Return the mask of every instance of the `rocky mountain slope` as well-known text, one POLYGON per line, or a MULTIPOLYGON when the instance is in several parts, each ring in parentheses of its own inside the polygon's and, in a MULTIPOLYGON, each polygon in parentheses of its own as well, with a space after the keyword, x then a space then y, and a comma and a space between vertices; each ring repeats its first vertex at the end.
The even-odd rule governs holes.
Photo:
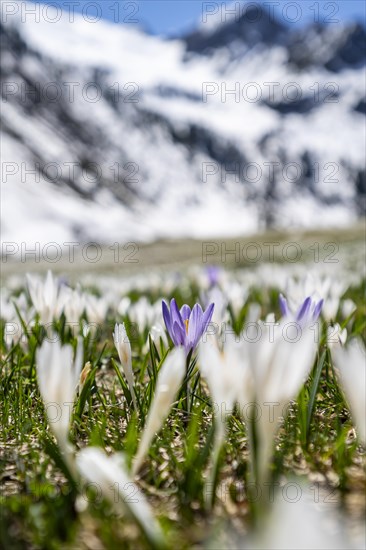
POLYGON ((2 234, 3 241, 38 242, 151 240, 158 237, 235 235, 253 232, 268 227, 349 225, 364 213, 366 188, 364 159, 365 141, 365 29, 358 25, 327 27, 314 25, 298 30, 271 19, 265 13, 257 24, 247 16, 198 30, 182 39, 164 40, 135 29, 102 21, 91 25, 78 15, 72 23, 66 16, 56 23, 25 21, 14 15, 1 25, 1 46, 2 234))

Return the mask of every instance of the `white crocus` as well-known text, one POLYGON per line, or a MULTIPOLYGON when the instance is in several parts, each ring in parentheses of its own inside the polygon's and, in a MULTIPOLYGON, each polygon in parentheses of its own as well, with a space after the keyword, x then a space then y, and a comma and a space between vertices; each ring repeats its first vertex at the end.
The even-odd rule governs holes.
POLYGON ((327 326, 327 343, 329 348, 336 346, 344 346, 346 342, 347 338, 347 328, 342 329, 338 323, 337 323, 332 326, 327 326))
POLYGON ((23 292, 18 298, 13 297, 4 304, 1 300, 0 307, 1 317, 7 320, 4 327, 4 339, 6 346, 8 349, 13 345, 19 342, 22 344, 27 344, 27 334, 25 333, 24 326, 25 325, 27 333, 30 330, 34 323, 33 319, 34 315, 34 309, 28 307, 27 299, 23 292))
POLYGON ((86 481, 96 486, 103 497, 111 503, 115 512, 120 513, 125 511, 134 518, 149 540, 155 546, 163 542, 163 534, 156 520, 153 515, 151 508, 145 497, 137 485, 132 480, 127 472, 123 454, 116 454, 108 457, 101 449, 89 447, 79 452, 76 457, 76 462, 79 473, 86 481))
POLYGON ((205 492, 208 502, 212 502, 214 482, 220 451, 225 439, 227 416, 231 414, 235 404, 241 392, 248 391, 251 383, 250 375, 245 360, 245 350, 243 346, 243 341, 238 341, 233 334, 227 334, 225 338, 225 343, 221 351, 218 346, 216 339, 212 338, 201 342, 199 348, 199 368, 202 376, 207 382, 212 401, 215 420, 215 440, 212 455, 212 475, 205 492))
POLYGON ((79 287, 74 290, 67 287, 64 292, 65 294, 65 302, 63 311, 66 319, 66 322, 74 326, 78 326, 81 317, 85 309, 85 296, 79 287))
POLYGON ((348 283, 343 280, 335 280, 333 279, 330 284, 328 294, 324 296, 324 304, 322 310, 322 314, 326 321, 330 321, 335 320, 339 307, 342 297, 348 288, 348 283))
POLYGON ((114 341, 124 373, 126 377, 129 388, 135 409, 137 410, 137 405, 135 392, 134 387, 135 382, 134 375, 132 368, 131 347, 124 323, 118 324, 116 322, 114 333, 113 332, 114 341))
POLYGON ((85 294, 85 304, 87 317, 89 322, 98 325, 104 323, 106 318, 109 307, 109 300, 105 297, 99 297, 89 294, 85 294))
POLYGON ((149 412, 138 450, 133 463, 133 474, 137 473, 148 451, 151 442, 155 435, 161 428, 164 421, 168 415, 177 393, 182 383, 186 370, 186 356, 183 348, 178 347, 171 351, 165 360, 158 374, 156 383, 155 394, 149 412))
POLYGON ((79 339, 76 355, 74 360, 74 353, 71 345, 62 345, 56 335, 52 335, 52 341, 45 340, 36 353, 36 363, 38 383, 41 395, 44 402, 49 424, 61 449, 68 455, 69 449, 68 437, 71 414, 82 365, 83 354, 82 343, 79 339))
POLYGON ((349 286, 344 280, 339 280, 325 276, 321 277, 316 272, 309 273, 304 277, 300 277, 299 279, 289 278, 286 285, 285 294, 288 299, 290 309, 296 311, 303 301, 305 296, 309 296, 317 301, 322 297, 324 301, 322 311, 323 317, 328 321, 334 320, 338 310, 341 298, 349 286))
POLYGON ((314 485, 310 489, 294 479, 285 484, 274 496, 274 504, 269 514, 262 523, 261 527, 247 542, 246 547, 255 550, 294 550, 350 550, 350 548, 362 548, 357 544, 351 545, 347 537, 347 531, 344 519, 339 513, 334 510, 330 504, 324 503, 321 498, 320 503, 314 503, 314 485))
POLYGON ((366 397, 365 393, 366 383, 366 351, 361 339, 353 339, 346 347, 336 346, 331 352, 334 363, 339 373, 341 384, 345 392, 345 395, 350 407, 351 413, 356 426, 358 435, 363 444, 366 444, 366 397))
MULTIPOLYGON (((290 401, 296 398, 313 365, 317 348, 316 335, 308 326, 301 327, 284 319, 278 323, 262 323, 258 325, 260 337, 258 338, 248 333, 241 335, 247 344, 247 358, 252 377, 253 395, 249 402, 255 403, 252 410, 253 418, 248 424, 249 433, 253 436, 252 429, 256 430, 257 446, 256 462, 258 479, 261 483, 266 480, 269 464, 273 449, 273 440, 285 410, 290 401)), ((242 398, 241 403, 242 410, 248 410, 248 403, 242 398)), ((245 391, 242 396, 246 399, 245 391)))
POLYGON ((149 333, 152 340, 155 344, 157 346, 159 346, 160 340, 167 349, 169 346, 168 340, 167 337, 166 332, 160 323, 156 323, 156 324, 152 326, 149 333))
POLYGON ((248 298, 249 292, 247 285, 241 284, 234 280, 229 282, 223 288, 223 292, 226 296, 236 318, 240 313, 246 302, 248 298))
POLYGON ((46 325, 50 324, 54 319, 61 315, 65 303, 67 299, 66 287, 60 287, 58 280, 54 278, 51 271, 48 271, 45 280, 40 279, 27 273, 27 284, 30 297, 33 305, 36 311, 39 315, 41 324, 46 325))
POLYGON ((127 315, 129 308, 131 305, 131 301, 129 297, 123 297, 120 302, 117 308, 117 312, 123 317, 127 315))
POLYGON ((356 311, 357 307, 353 300, 350 299, 346 299, 341 302, 341 312, 344 319, 348 318, 356 311))
POLYGON ((228 301, 226 297, 222 291, 218 286, 214 286, 205 292, 201 292, 200 296, 202 304, 207 307, 213 302, 215 306, 211 320, 210 325, 215 327, 215 332, 219 333, 223 326, 223 324, 228 322, 229 318, 228 305, 228 301))

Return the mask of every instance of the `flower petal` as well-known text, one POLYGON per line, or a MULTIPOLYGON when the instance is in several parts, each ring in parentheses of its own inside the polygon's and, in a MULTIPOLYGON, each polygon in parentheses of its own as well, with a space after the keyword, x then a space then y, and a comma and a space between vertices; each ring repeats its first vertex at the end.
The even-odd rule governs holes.
POLYGON ((286 298, 281 294, 279 296, 279 304, 282 315, 283 316, 288 316, 289 314, 289 310, 286 298))
POLYGON ((171 337, 172 332, 172 328, 171 317, 168 306, 164 300, 162 303, 162 311, 165 324, 169 334, 171 337))
POLYGON ((176 322, 174 322, 172 334, 172 339, 175 345, 177 346, 186 344, 186 337, 185 330, 176 322))
POLYGON ((189 321, 187 340, 189 345, 191 349, 196 347, 198 341, 203 332, 203 326, 202 322, 203 316, 203 312, 201 307, 198 303, 194 305, 189 321))
POLYGON ((296 320, 299 321, 300 321, 307 315, 311 305, 311 297, 307 297, 302 305, 299 310, 296 316, 296 320))
POLYGON ((211 303, 203 314, 202 320, 203 326, 202 335, 206 330, 208 325, 211 321, 215 305, 214 303, 211 303))
POLYGON ((324 300, 322 298, 317 304, 315 307, 313 314, 313 321, 315 321, 319 318, 322 308, 324 300))
POLYGON ((176 323, 180 326, 183 331, 185 330, 184 324, 179 310, 176 302, 174 298, 173 298, 170 303, 170 313, 171 323, 174 331, 174 324, 176 323))
POLYGON ((191 313, 191 309, 188 305, 184 304, 180 310, 180 313, 183 321, 189 319, 191 313))

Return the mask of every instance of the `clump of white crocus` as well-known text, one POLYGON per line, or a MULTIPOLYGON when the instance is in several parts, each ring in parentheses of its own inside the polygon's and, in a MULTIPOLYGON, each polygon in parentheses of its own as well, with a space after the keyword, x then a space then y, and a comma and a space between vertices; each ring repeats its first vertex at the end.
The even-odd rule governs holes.
POLYGON ((64 291, 65 297, 65 301, 63 310, 67 323, 75 325, 78 325, 81 317, 85 309, 85 296, 79 287, 73 290, 67 286, 64 291))
POLYGON ((158 301, 153 304, 143 295, 138 301, 132 304, 126 299, 122 300, 118 308, 119 313, 123 315, 128 315, 130 321, 136 324, 139 332, 142 333, 147 328, 160 321, 162 317, 161 310, 161 301, 158 301))
POLYGON ((12 297, 5 298, 5 293, 2 293, 0 303, 1 318, 5 319, 6 321, 4 329, 4 339, 6 346, 8 349, 13 345, 19 342, 23 344, 27 344, 27 336, 24 329, 23 323, 24 323, 28 333, 28 328, 30 329, 34 323, 33 319, 34 315, 34 309, 28 307, 26 296, 23 292, 18 298, 12 297))
POLYGON ((113 332, 114 341, 124 373, 126 377, 129 388, 135 409, 137 410, 137 405, 135 392, 134 387, 135 382, 134 375, 132 368, 131 347, 124 323, 118 324, 116 322, 114 333, 113 332))
POLYGON ((167 416, 174 401, 176 395, 181 385, 186 372, 186 355, 183 348, 177 346, 169 354, 165 360, 158 374, 156 383, 155 394, 151 405, 142 436, 137 453, 133 462, 132 470, 133 474, 137 473, 148 451, 151 442, 154 436, 161 428, 163 423, 167 416))
POLYGON ((356 311, 357 307, 353 300, 349 299, 346 299, 341 301, 341 312, 344 319, 348 318, 356 311))
POLYGON ((246 302, 248 298, 249 292, 248 286, 237 282, 234 279, 222 287, 223 292, 226 296, 229 303, 236 318, 240 313, 246 302))
POLYGON ((294 311, 299 308, 305 297, 308 296, 315 300, 319 300, 320 296, 324 301, 322 309, 322 315, 328 321, 334 320, 338 310, 341 298, 346 291, 349 285, 345 280, 339 280, 325 276, 320 276, 315 272, 307 274, 305 277, 300 277, 299 279, 289 278, 286 285, 285 294, 288 299, 290 310, 294 311))
MULTIPOLYGON (((248 361, 252 379, 252 397, 248 400, 252 405, 248 426, 248 430, 251 437, 251 452, 254 453, 254 437, 256 438, 255 453, 252 463, 256 468, 255 476, 257 481, 261 483, 266 481, 269 469, 269 465, 273 449, 273 440, 282 418, 290 401, 296 398, 313 365, 317 347, 317 335, 309 325, 301 326, 296 323, 283 319, 277 323, 258 323, 259 333, 251 334, 247 331, 242 337, 246 342, 246 352, 244 356, 248 361)), ((243 389, 240 404, 243 411, 248 409, 247 390, 243 389)))
POLYGON ((153 515, 151 508, 145 497, 139 488, 131 479, 127 471, 123 454, 116 454, 108 457, 101 449, 89 447, 80 451, 76 457, 76 462, 79 473, 86 481, 97 486, 103 498, 109 501, 112 505, 115 512, 120 513, 127 512, 134 519, 145 534, 149 541, 156 547, 160 547, 163 542, 163 534, 156 520, 153 515))
POLYGON ((337 323, 332 326, 331 325, 327 327, 327 343, 329 348, 336 346, 344 346, 346 342, 347 338, 347 329, 345 328, 341 329, 340 325, 337 323))
POLYGON ((66 456, 70 454, 70 448, 68 440, 69 427, 73 404, 82 366, 83 351, 81 339, 78 343, 75 359, 73 349, 71 345, 62 345, 58 339, 58 335, 52 335, 52 341, 48 340, 44 341, 36 353, 36 363, 38 383, 41 395, 44 402, 49 424, 51 429, 55 436, 60 447, 64 452, 66 456))
POLYGON ((123 297, 117 307, 117 313, 124 317, 125 316, 127 315, 129 308, 131 305, 131 301, 129 297, 123 297))
POLYGON ((340 303, 342 297, 348 288, 348 283, 344 280, 335 280, 334 278, 329 286, 328 294, 324 295, 324 304, 322 312, 323 316, 326 321, 334 321, 336 318, 340 303))
POLYGON ((363 444, 366 444, 366 397, 365 393, 366 381, 366 352, 365 347, 361 339, 352 339, 347 347, 336 346, 331 351, 332 357, 339 374, 340 381, 345 393, 346 398, 349 404, 352 416, 356 426, 358 435, 363 444))
POLYGON ((109 302, 107 297, 98 297, 92 294, 86 293, 85 298, 86 313, 89 322, 98 325, 104 322, 106 318, 109 307, 109 302))
POLYGON ((27 273, 27 284, 30 297, 34 307, 39 316, 41 324, 46 325, 52 323, 53 319, 59 317, 63 310, 67 297, 66 287, 60 286, 58 280, 54 278, 51 271, 48 271, 45 280, 40 279, 27 273))
POLYGON ((211 288, 205 292, 201 292, 200 295, 201 302, 205 308, 207 307, 212 303, 216 304, 215 305, 210 323, 210 325, 215 327, 217 335, 221 330, 223 328, 223 324, 229 322, 228 300, 222 291, 219 287, 215 285, 211 288))
POLYGON ((240 393, 247 388, 249 396, 249 388, 251 383, 250 376, 245 360, 245 351, 244 342, 230 333, 225 338, 223 349, 219 349, 217 340, 213 338, 202 340, 199 346, 199 368, 203 377, 207 382, 212 399, 215 421, 215 440, 212 455, 212 473, 205 492, 208 503, 212 505, 215 478, 220 452, 225 439, 227 416, 231 414, 240 393))
MULTIPOLYGON (((164 347, 168 348, 169 344, 167 336, 165 331, 161 325, 160 323, 157 323, 151 327, 149 334, 151 339, 154 343, 158 350, 160 347, 160 343, 162 343, 164 347)), ((149 348, 149 338, 148 337, 144 350, 146 354, 149 348)))

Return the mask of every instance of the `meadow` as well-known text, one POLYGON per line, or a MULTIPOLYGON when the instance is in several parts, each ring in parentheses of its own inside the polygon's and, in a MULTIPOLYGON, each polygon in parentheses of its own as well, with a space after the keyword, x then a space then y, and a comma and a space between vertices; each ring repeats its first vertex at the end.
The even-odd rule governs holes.
POLYGON ((133 273, 104 270, 100 273, 24 274, 27 266, 6 274, 1 295, 1 344, 0 533, 3 548, 92 549, 113 548, 259 548, 362 548, 364 544, 365 483, 365 284, 362 253, 351 252, 336 264, 314 259, 312 248, 305 263, 274 259, 253 265, 222 265, 215 257, 191 266, 187 260, 164 268, 136 267, 133 273))

